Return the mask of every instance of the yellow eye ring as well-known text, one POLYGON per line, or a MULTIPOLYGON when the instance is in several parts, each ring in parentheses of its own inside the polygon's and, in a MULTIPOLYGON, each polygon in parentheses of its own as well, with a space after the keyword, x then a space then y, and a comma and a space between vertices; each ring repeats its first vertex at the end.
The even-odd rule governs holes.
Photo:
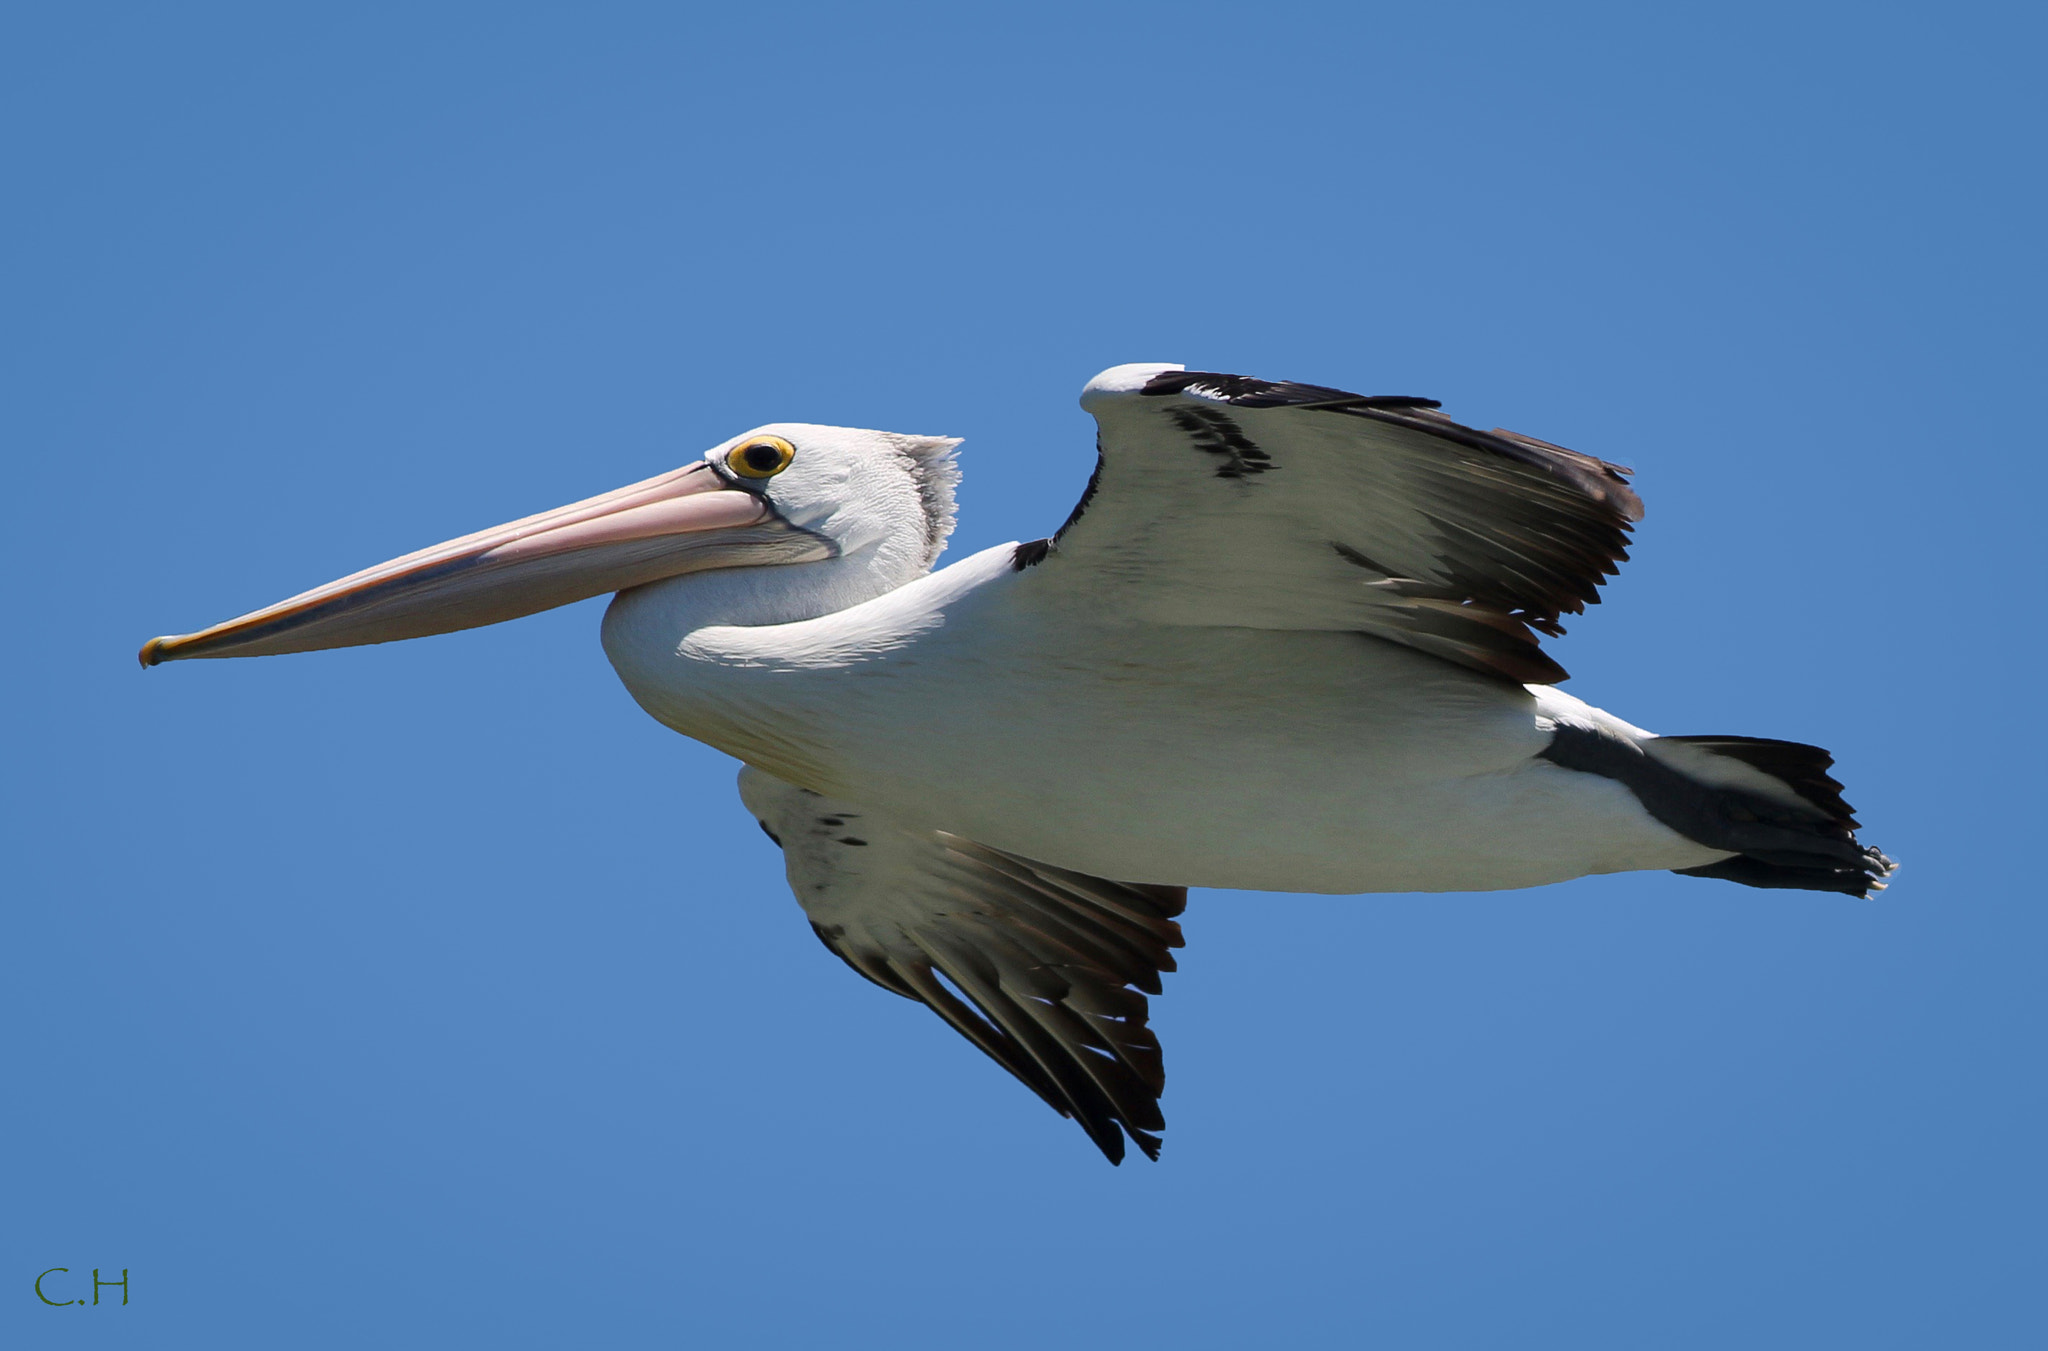
POLYGON ((782 437, 763 435, 750 438, 733 448, 726 457, 727 466, 735 473, 750 479, 766 479, 782 472, 793 460, 796 448, 782 437))

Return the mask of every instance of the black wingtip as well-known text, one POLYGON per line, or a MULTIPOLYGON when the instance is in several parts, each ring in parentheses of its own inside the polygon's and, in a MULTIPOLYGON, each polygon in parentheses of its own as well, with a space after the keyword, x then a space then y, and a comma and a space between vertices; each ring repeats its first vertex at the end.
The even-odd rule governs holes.
POLYGON ((1103 1122, 1100 1132, 1094 1124, 1082 1123, 1092 1141, 1111 1165, 1120 1167, 1127 1157, 1126 1134, 1148 1160, 1155 1163, 1159 1161, 1163 1142, 1159 1136, 1124 1124, 1121 1132, 1115 1122, 1103 1122))

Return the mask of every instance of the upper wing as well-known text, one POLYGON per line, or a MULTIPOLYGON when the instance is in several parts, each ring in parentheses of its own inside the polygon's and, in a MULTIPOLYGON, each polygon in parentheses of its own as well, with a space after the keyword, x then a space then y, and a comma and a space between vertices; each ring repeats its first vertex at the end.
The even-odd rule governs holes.
POLYGON ((822 942, 861 974, 895 993, 923 1002, 1062 1114, 1076 1119, 1113 1164, 1123 1160, 1125 1132, 1150 1157, 1158 1157, 1163 1063, 1143 992, 1160 993, 1159 972, 1173 970, 1186 889, 1111 882, 1023 860, 944 832, 911 830, 749 768, 739 775, 742 800, 784 852, 789 882, 822 942))
POLYGON ((1029 585, 1064 604, 1088 605, 1154 623, 1364 631, 1515 682, 1554 683, 1566 677, 1531 630, 1560 634, 1559 617, 1598 600, 1597 589, 1625 558, 1626 535, 1643 510, 1621 467, 1512 432, 1469 429, 1436 412, 1436 402, 1140 364, 1114 368, 1089 383, 1081 401, 1100 423, 1098 470, 1076 511, 1053 539, 1018 546, 1017 567, 1036 569, 1029 585))

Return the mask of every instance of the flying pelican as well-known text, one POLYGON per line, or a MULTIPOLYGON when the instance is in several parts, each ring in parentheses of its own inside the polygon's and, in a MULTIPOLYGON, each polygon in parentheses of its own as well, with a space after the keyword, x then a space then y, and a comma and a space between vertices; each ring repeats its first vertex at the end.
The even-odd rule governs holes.
POLYGON ((1825 750, 1738 736, 1656 736, 1556 689, 1567 674, 1539 645, 1614 572, 1641 506, 1621 467, 1517 433, 1460 426, 1430 401, 1136 363, 1103 371, 1082 392, 1100 430, 1096 471, 1068 521, 1049 539, 1000 545, 931 572, 954 523, 955 439, 783 422, 755 428, 671 473, 395 559, 228 622, 144 645, 142 664, 376 644, 495 623, 610 591, 603 647, 630 694, 659 722, 740 759, 740 797, 784 854, 788 880, 820 940, 860 975, 932 1009, 1121 1162, 1125 1135, 1156 1159, 1164 1069, 1145 994, 1159 994, 1189 886, 1336 893, 1521 889, 1595 873, 1655 869, 1743 884, 1870 895, 1895 866, 1859 840, 1825 750))

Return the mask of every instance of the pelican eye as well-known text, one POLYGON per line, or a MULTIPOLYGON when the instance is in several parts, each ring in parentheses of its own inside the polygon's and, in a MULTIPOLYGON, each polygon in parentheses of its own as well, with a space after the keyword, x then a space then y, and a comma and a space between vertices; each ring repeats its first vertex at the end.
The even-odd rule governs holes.
POLYGON ((793 460, 795 449, 791 443, 781 437, 766 435, 751 438, 732 449, 726 457, 727 464, 736 474, 753 479, 765 479, 782 472, 793 460))

